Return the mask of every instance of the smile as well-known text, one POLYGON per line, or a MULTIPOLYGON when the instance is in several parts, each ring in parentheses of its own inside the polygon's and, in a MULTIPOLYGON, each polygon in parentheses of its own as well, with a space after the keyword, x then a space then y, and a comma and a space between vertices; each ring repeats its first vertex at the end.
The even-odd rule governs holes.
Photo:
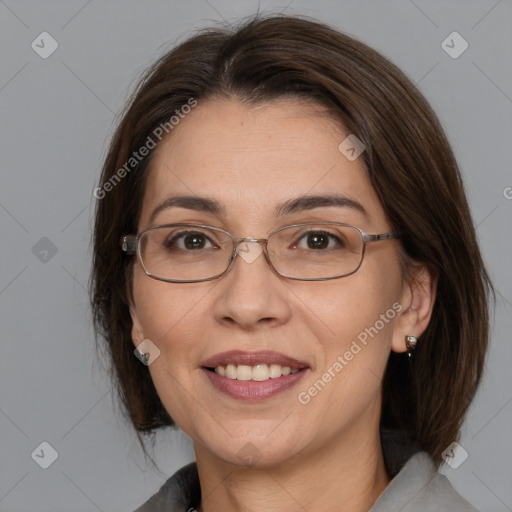
POLYGON ((312 371, 307 363, 273 351, 246 352, 237 350, 218 354, 203 362, 200 368, 214 388, 231 397, 236 399, 257 401, 269 398, 293 386, 307 373, 312 371))
POLYGON ((242 381, 256 381, 260 382, 285 376, 296 373, 300 370, 296 368, 293 369, 288 366, 283 366, 279 364, 270 364, 263 363, 252 366, 240 364, 238 365, 232 364, 222 365, 209 369, 214 371, 221 376, 242 381))

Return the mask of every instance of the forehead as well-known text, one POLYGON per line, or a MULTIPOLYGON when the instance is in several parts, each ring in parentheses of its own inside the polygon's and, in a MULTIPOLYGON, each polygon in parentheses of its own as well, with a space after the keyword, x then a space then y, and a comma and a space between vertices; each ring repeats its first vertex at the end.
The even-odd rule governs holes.
POLYGON ((149 171, 141 218, 141 225, 147 224, 154 209, 168 197, 179 195, 208 197, 217 200, 222 206, 227 220, 245 225, 262 220, 270 222, 275 215, 277 205, 301 195, 313 195, 338 194, 363 204, 371 223, 385 216, 368 177, 362 157, 351 161, 339 150, 339 146, 350 134, 320 106, 297 99, 280 100, 256 106, 248 106, 234 99, 226 100, 215 99, 199 104, 179 122, 157 149, 149 171))

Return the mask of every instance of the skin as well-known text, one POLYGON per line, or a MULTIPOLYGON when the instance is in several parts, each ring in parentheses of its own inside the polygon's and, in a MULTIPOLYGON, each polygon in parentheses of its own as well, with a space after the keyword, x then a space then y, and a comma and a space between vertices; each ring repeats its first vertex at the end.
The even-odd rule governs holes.
MULTIPOLYGON (((363 262, 357 273, 339 280, 307 282, 284 279, 275 273, 262 255, 250 264, 238 257, 228 273, 215 281, 187 284, 165 283, 145 276, 138 262, 134 265, 133 340, 149 338, 162 352, 148 368, 161 400, 172 418, 193 439, 203 498, 200 511, 321 511, 342 510, 355 512, 368 511, 389 482, 384 465, 378 429, 381 412, 381 383, 390 351, 404 352, 406 335, 420 336, 429 322, 436 290, 427 270, 417 265, 412 269, 417 278, 412 286, 402 279, 396 239, 368 244, 363 262), (231 349, 277 351, 308 362, 310 370, 297 385, 262 402, 247 402, 231 398, 214 389, 199 368, 202 360, 231 349), (308 389, 351 345, 359 333, 374 323, 397 301, 403 308, 308 404, 300 404, 297 394, 308 389), (238 454, 241 449, 251 449, 257 462, 248 467, 238 454)), ((350 162, 337 148, 348 134, 318 106, 296 99, 281 100, 251 108, 234 99, 201 102, 181 121, 155 153, 144 198, 139 231, 151 225, 178 222, 199 222, 221 227, 236 237, 266 238, 273 229, 298 222, 335 221, 353 224, 370 234, 390 232, 391 227, 365 171, 362 157, 350 162), (352 208, 324 207, 275 219, 272 212, 277 203, 306 194, 330 194, 335 190, 364 205, 367 216, 352 208), (219 215, 173 207, 160 212, 150 224, 150 213, 162 200, 178 193, 212 197, 224 205, 227 213, 219 215)))

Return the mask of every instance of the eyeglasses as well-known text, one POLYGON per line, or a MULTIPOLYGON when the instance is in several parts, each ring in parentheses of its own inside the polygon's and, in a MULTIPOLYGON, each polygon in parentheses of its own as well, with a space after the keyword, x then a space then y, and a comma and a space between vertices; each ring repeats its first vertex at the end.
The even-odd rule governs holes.
POLYGON ((389 233, 370 235, 355 226, 334 222, 309 222, 282 227, 269 235, 267 239, 235 238, 226 230, 208 225, 181 223, 155 226, 146 229, 135 235, 124 235, 121 240, 122 250, 129 254, 136 254, 146 274, 150 277, 167 282, 190 283, 217 279, 227 272, 238 254, 248 263, 252 263, 263 251, 267 261, 280 276, 291 279, 310 281, 332 280, 354 274, 361 265, 367 243, 399 238, 399 233, 389 233), (259 246, 249 246, 255 242, 259 246))

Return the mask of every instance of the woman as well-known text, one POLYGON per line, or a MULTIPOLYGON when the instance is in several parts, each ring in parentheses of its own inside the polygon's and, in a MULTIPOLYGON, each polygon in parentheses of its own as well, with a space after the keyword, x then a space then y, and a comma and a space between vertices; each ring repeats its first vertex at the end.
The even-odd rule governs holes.
POLYGON ((304 19, 278 16, 254 19, 234 31, 206 30, 189 39, 152 65, 128 105, 112 141, 98 189, 91 298, 96 324, 108 347, 120 396, 138 435, 173 424, 192 437, 197 461, 181 469, 137 511, 294 510, 385 511, 474 510, 435 469, 456 438, 481 376, 488 337, 487 299, 492 289, 481 259, 458 168, 439 122, 421 94, 395 66, 369 47, 324 25, 304 19))

